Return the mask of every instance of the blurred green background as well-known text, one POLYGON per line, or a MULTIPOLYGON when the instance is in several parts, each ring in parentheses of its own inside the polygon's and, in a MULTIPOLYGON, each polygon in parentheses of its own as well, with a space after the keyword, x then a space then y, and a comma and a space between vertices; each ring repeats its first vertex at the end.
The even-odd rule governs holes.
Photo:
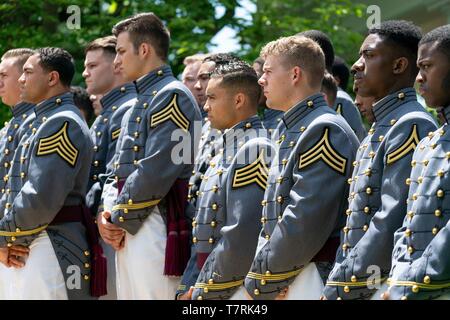
MULTIPOLYGON (((2 0, 0 7, 0 55, 10 48, 54 46, 62 47, 69 51, 75 58, 77 70, 73 85, 85 86, 81 75, 84 57, 84 46, 93 39, 110 34, 111 28, 117 21, 139 12, 152 11, 162 18, 170 30, 172 39, 170 55, 170 62, 176 75, 182 71, 184 57, 200 52, 207 52, 214 48, 212 39, 215 37, 215 43, 229 40, 220 38, 221 29, 228 28, 234 32, 237 45, 235 53, 250 62, 257 57, 260 49, 264 44, 281 36, 291 35, 307 29, 319 29, 328 34, 334 43, 336 54, 341 56, 351 65, 358 55, 358 50, 367 29, 367 21, 373 15, 373 11, 368 11, 369 5, 378 5, 381 21, 395 18, 411 20, 427 31, 437 26, 450 22, 450 0, 357 1, 339 0, 200 0, 191 1, 181 0, 148 0, 138 1, 122 0, 112 1, 90 0, 2 0), (67 12, 67 8, 74 4, 80 8, 80 29, 71 29, 67 22, 74 11, 67 12), (246 12, 244 16, 237 12, 246 12)), ((11 117, 8 106, 0 105, 0 124, 11 117)))

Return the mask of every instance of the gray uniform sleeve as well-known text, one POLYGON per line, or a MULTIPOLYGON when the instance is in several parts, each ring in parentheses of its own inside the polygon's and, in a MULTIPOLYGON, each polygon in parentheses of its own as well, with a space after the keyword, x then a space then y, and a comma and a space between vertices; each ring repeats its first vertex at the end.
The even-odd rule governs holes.
POLYGON ((446 225, 442 228, 424 250, 422 256, 416 260, 406 268, 400 269, 398 273, 394 268, 392 278, 396 281, 391 281, 389 291, 390 299, 395 300, 399 300, 404 297, 410 300, 416 300, 432 299, 438 297, 443 294, 448 292, 449 287, 450 269, 449 250, 450 252, 450 220, 446 225))
POLYGON ((195 285, 197 279, 200 272, 200 271, 197 265, 197 256, 195 248, 195 246, 191 246, 191 256, 183 273, 183 275, 180 284, 177 289, 176 296, 177 297, 178 295, 186 293, 190 288, 190 287, 195 285))
POLYGON ((137 169, 128 176, 112 210, 111 220, 131 234, 136 234, 145 218, 149 215, 152 209, 168 192, 176 180, 185 171, 189 175, 193 166, 193 151, 198 145, 198 141, 195 141, 193 131, 194 121, 200 119, 200 114, 193 102, 186 93, 180 90, 164 90, 157 94, 151 103, 152 107, 146 115, 147 137, 145 144, 145 150, 144 158, 137 163, 137 169), (171 158, 177 156, 173 151, 181 144, 186 148, 184 152, 190 152, 191 156, 187 158, 187 163, 177 163, 171 158), (175 129, 179 135, 179 140, 173 141, 171 137, 175 129))
POLYGON ((324 124, 311 127, 305 132, 306 136, 302 137, 296 150, 294 165, 292 169, 292 176, 293 186, 289 193, 290 203, 285 209, 268 240, 260 239, 263 245, 259 245, 259 250, 256 254, 249 274, 245 280, 245 286, 249 294, 255 299, 273 299, 277 296, 279 291, 291 284, 300 271, 302 267, 307 265, 323 246, 335 227, 344 199, 343 194, 347 187, 347 179, 351 171, 351 165, 355 156, 357 145, 338 125, 329 125, 329 141, 334 151, 332 158, 345 159, 344 173, 337 171, 324 161, 315 161, 300 169, 300 155, 307 155, 321 139, 324 124), (257 277, 270 274, 278 280, 266 281, 263 285, 257 277))
MULTIPOLYGON (((426 119, 417 119, 413 121, 405 121, 393 127, 387 139, 384 152, 385 154, 383 167, 384 169, 381 176, 381 207, 374 214, 367 230, 348 256, 344 259, 340 265, 336 265, 328 278, 327 285, 324 289, 324 295, 328 299, 337 299, 337 297, 345 297, 345 299, 353 299, 369 296, 375 292, 377 288, 374 284, 367 282, 373 273, 369 267, 376 266, 380 268, 381 276, 385 277, 389 272, 391 263, 391 255, 393 247, 394 233, 402 223, 407 206, 406 201, 408 194, 408 187, 405 183, 411 172, 411 162, 414 150, 418 143, 427 133, 436 129, 434 123, 426 119)), ((361 230, 353 230, 362 233, 364 221, 362 221, 361 230)))
POLYGON ((35 143, 30 145, 29 162, 27 180, 15 198, 13 204, 7 204, 7 210, 4 217, 0 221, 0 246, 4 246, 8 243, 19 245, 29 245, 34 238, 51 222, 62 207, 68 195, 74 188, 75 179, 83 162, 92 160, 92 143, 83 135, 81 127, 71 119, 59 117, 48 121, 41 125, 36 134, 35 143))
POLYGON ((267 175, 271 164, 267 155, 273 155, 274 151, 269 141, 262 139, 253 139, 241 148, 230 167, 231 176, 227 180, 226 186, 227 190, 225 194, 226 212, 226 218, 220 230, 221 238, 205 262, 197 280, 192 297, 195 301, 200 295, 204 299, 229 299, 233 294, 243 283, 245 276, 249 270, 255 253, 258 239, 258 234, 261 228, 261 203, 267 183, 267 175), (260 173, 259 179, 254 179, 259 176, 254 173, 260 173))

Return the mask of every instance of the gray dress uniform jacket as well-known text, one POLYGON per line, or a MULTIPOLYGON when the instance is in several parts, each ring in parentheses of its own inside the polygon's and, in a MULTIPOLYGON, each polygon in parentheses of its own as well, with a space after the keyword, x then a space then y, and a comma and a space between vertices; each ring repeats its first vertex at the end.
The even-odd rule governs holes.
POLYGON ((271 133, 276 129, 281 120, 283 115, 283 111, 271 109, 269 108, 264 108, 261 117, 260 117, 264 127, 265 128, 271 133))
POLYGON ((278 129, 280 135, 276 141, 278 153, 269 172, 268 185, 262 203, 262 230, 260 234, 258 246, 251 269, 245 280, 245 286, 249 294, 255 299, 273 299, 282 290, 292 283, 303 267, 312 261, 322 248, 338 225, 339 217, 344 212, 345 196, 348 191, 347 180, 351 173, 351 166, 359 142, 350 127, 341 116, 327 106, 322 94, 315 94, 300 102, 285 113, 278 129))
POLYGON ((433 299, 449 293, 450 289, 450 183, 449 175, 450 143, 450 132, 448 124, 450 117, 450 107, 445 107, 444 112, 447 123, 442 127, 425 138, 420 142, 413 156, 411 176, 407 181, 409 188, 408 201, 405 218, 402 226, 395 234, 395 244, 392 257, 392 267, 389 280, 390 288, 390 299, 433 299))
MULTIPOLYGON (((122 128, 117 145, 112 174, 107 178, 102 196, 105 209, 111 211, 111 218, 112 222, 134 235, 138 232, 143 222, 151 212, 153 208, 161 202, 177 179, 183 179, 188 180, 192 172, 194 159, 194 151, 198 146, 198 141, 194 134, 194 121, 201 121, 200 111, 194 98, 188 89, 174 77, 169 66, 166 65, 151 72, 137 81, 138 100, 136 104, 127 111, 122 121, 122 128)), ((158 206, 164 219, 165 205, 158 206)))
MULTIPOLYGON (((15 150, 19 142, 19 133, 23 124, 26 120, 33 112, 34 104, 19 102, 12 110, 13 118, 9 122, 5 123, 5 127, 2 131, 0 138, 0 177, 4 177, 8 172, 11 165, 11 161, 13 158, 15 150)), ((4 187, 6 183, 3 179, 0 182, 1 185, 0 190, 4 193, 5 189, 4 187)))
POLYGON ((201 134, 198 151, 196 156, 193 170, 192 175, 189 180, 188 201, 192 207, 196 207, 197 196, 199 192, 199 188, 201 183, 201 176, 205 173, 209 166, 209 163, 216 154, 222 145, 222 131, 212 128, 210 122, 206 121, 203 125, 201 129, 201 134))
POLYGON ((411 170, 410 164, 413 153, 420 140, 436 128, 434 120, 416 100, 416 91, 412 88, 406 88, 385 97, 373 105, 375 120, 367 137, 363 140, 357 153, 352 176, 349 180, 350 188, 346 225, 343 229, 343 236, 335 265, 323 293, 327 299, 369 299, 383 279, 385 280, 390 268, 394 232, 400 227, 405 213, 408 188, 404 183, 411 170), (372 276, 377 272, 382 272, 377 279, 372 276))
POLYGON ((110 162, 115 154, 117 141, 120 134, 122 118, 127 110, 134 105, 137 99, 137 93, 134 83, 128 83, 112 90, 102 97, 100 102, 103 108, 102 112, 96 119, 91 127, 90 132, 94 145, 94 158, 91 165, 90 176, 86 198, 86 204, 94 216, 97 212, 100 201, 103 185, 99 177, 102 174, 106 173, 107 166, 110 162))
POLYGON ((90 164, 92 160, 93 150, 88 128, 79 110, 74 104, 71 92, 50 98, 40 103, 35 108, 36 116, 29 129, 24 134, 16 150, 9 173, 5 178, 7 182, 5 195, 6 200, 4 217, 0 221, 0 246, 23 245, 28 247, 41 231, 46 230, 54 248, 63 275, 67 283, 75 268, 80 271, 81 280, 80 287, 75 286, 72 290, 66 286, 69 299, 90 299, 90 253, 85 228, 81 222, 51 224, 61 209, 68 206, 79 206, 84 203, 90 164))
POLYGON ((354 131, 359 141, 361 141, 366 137, 367 133, 362 121, 361 116, 358 109, 354 104, 352 98, 345 91, 340 88, 338 88, 337 96, 336 101, 334 106, 334 110, 343 117, 354 131))
POLYGON ((191 260, 196 261, 188 263, 194 268, 187 268, 181 283, 182 289, 187 290, 191 286, 195 286, 192 299, 228 299, 240 287, 250 267, 256 248, 260 226, 260 204, 263 199, 271 157, 274 157, 274 150, 257 115, 237 124, 223 135, 223 148, 215 158, 211 161, 208 169, 203 176, 193 222, 193 254, 191 260))

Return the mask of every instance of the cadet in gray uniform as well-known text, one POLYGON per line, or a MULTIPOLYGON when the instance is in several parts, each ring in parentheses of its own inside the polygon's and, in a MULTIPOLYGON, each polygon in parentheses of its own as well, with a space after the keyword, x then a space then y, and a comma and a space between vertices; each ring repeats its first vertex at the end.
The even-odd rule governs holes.
MULTIPOLYGON (((111 161, 116 151, 116 146, 121 129, 122 118, 127 110, 135 104, 137 95, 134 83, 127 83, 121 73, 118 65, 113 63, 116 53, 115 47, 117 42, 114 35, 96 39, 86 46, 85 69, 83 73, 89 94, 103 97, 100 101, 102 108, 95 110, 97 117, 89 131, 94 144, 94 157, 91 165, 90 176, 86 198, 86 204, 93 215, 97 213, 103 187, 103 182, 99 177, 107 172, 107 164, 112 165, 111 161)), ((115 276, 115 254, 112 247, 101 242, 108 262, 108 295, 103 299, 116 299, 115 276)))
POLYGON ((369 30, 368 35, 361 47, 359 60, 351 68, 355 76, 355 88, 358 95, 373 97, 375 102, 372 108, 375 119, 367 137, 363 140, 357 153, 352 176, 349 180, 350 190, 347 213, 347 222, 343 230, 343 237, 337 254, 336 263, 328 279, 324 294, 327 299, 369 299, 386 278, 390 268, 394 232, 400 227, 405 212, 408 189, 404 182, 411 172, 410 164, 412 155, 420 140, 436 128, 434 120, 417 101, 415 91, 413 87, 417 70, 415 62, 417 57, 417 46, 421 37, 420 30, 411 23, 403 21, 388 21, 369 30))
POLYGON ((183 277, 178 294, 194 286, 186 296, 195 299, 225 299, 231 297, 243 282, 253 258, 260 229, 260 203, 263 198, 270 162, 269 156, 273 155, 273 150, 256 112, 260 89, 255 71, 248 65, 243 62, 232 62, 227 65, 220 65, 213 71, 206 91, 207 97, 205 108, 208 112, 212 127, 221 130, 230 129, 224 134, 222 148, 209 164, 208 168, 203 177, 193 222, 193 254, 183 277))
MULTIPOLYGON (((189 183, 189 191, 188 200, 194 208, 196 204, 197 195, 201 181, 200 177, 205 173, 208 167, 209 163, 216 154, 222 143, 221 139, 222 133, 221 131, 211 127, 210 123, 208 120, 206 112, 203 109, 206 99, 198 98, 197 101, 201 101, 200 108, 205 114, 202 113, 203 120, 203 125, 201 129, 201 134, 198 151, 195 160, 194 168, 189 183)), ((225 53, 211 54, 205 58, 200 66, 194 90, 196 97, 204 97, 206 94, 206 88, 210 79, 210 75, 213 70, 217 66, 233 62, 238 62, 240 61, 236 56, 225 53)))
MULTIPOLYGON (((22 72, 23 65, 26 61, 35 51, 25 48, 19 48, 7 51, 1 58, 0 69, 0 84, 1 92, 0 97, 3 103, 11 107, 13 116, 11 120, 5 123, 5 126, 2 130, 0 138, 0 177, 2 178, 0 182, 0 190, 2 190, 2 195, 5 191, 3 177, 7 174, 11 164, 10 163, 14 155, 14 152, 19 142, 18 134, 24 122, 33 111, 34 105, 26 102, 22 102, 20 98, 20 89, 18 80, 22 72)), ((1 217, 4 212, 0 212, 1 217)))
POLYGON ((262 203, 262 228, 256 253, 250 271, 245 278, 245 287, 253 299, 271 299, 282 296, 289 285, 297 278, 302 280, 298 286, 289 288, 288 297, 296 299, 318 299, 324 284, 313 261, 333 261, 336 240, 327 241, 337 226, 339 215, 343 213, 348 186, 347 181, 358 144, 357 138, 347 123, 331 109, 327 105, 320 90, 325 68, 324 54, 318 45, 312 40, 304 37, 292 36, 268 43, 262 50, 261 55, 265 60, 264 74, 259 81, 267 98, 267 106, 286 111, 277 129, 279 133, 278 137, 273 137, 276 141, 277 154, 270 168, 266 191, 262 203))
POLYGON ((137 79, 138 102, 125 115, 122 122, 122 128, 117 145, 112 173, 105 182, 103 194, 104 211, 102 215, 105 220, 99 227, 117 225, 111 236, 117 238, 113 241, 104 240, 116 247, 118 299, 168 299, 174 297, 179 281, 177 277, 168 276, 181 276, 189 257, 189 227, 183 215, 187 196, 187 184, 193 168, 194 151, 198 146, 198 140, 194 135, 195 121, 201 122, 200 112, 191 92, 173 76, 170 68, 166 63, 170 40, 168 31, 159 18, 152 13, 143 13, 122 21, 114 26, 113 32, 117 37, 117 54, 115 62, 119 64, 127 80, 137 79), (120 230, 125 230, 126 234, 120 234, 120 230))
POLYGON ((439 107, 444 107, 442 111, 448 123, 419 142, 411 163, 412 168, 411 175, 406 182, 409 187, 408 202, 402 227, 395 233, 395 244, 392 257, 392 267, 390 272, 389 289, 384 295, 384 299, 449 299, 450 281, 450 262, 449 258, 450 244, 450 219, 449 182, 450 136, 449 124, 450 118, 450 94, 448 89, 450 85, 450 25, 446 25, 431 31, 423 37, 419 45, 418 58, 417 63, 420 69, 417 79, 420 93, 424 98, 428 106, 439 107))
POLYGON ((97 242, 94 223, 83 206, 93 148, 88 129, 78 109, 74 104, 70 91, 70 83, 75 71, 72 58, 69 53, 59 48, 42 48, 29 58, 23 68, 24 72, 20 79, 23 100, 32 103, 36 103, 35 118, 22 138, 14 156, 13 163, 7 177, 5 213, 0 222, 0 246, 22 245, 30 247, 30 254, 23 269, 17 274, 17 270, 9 269, 10 274, 0 276, 14 282, 3 287, 7 292, 7 299, 88 299, 105 293, 105 261, 101 257, 101 249, 97 242))
POLYGON ((99 176, 105 173, 107 165, 113 157, 116 149, 116 145, 121 129, 121 121, 126 111, 136 103, 137 93, 134 83, 126 83, 119 70, 118 66, 113 63, 116 53, 115 48, 117 42, 115 36, 108 36, 103 38, 99 38, 91 42, 85 49, 86 56, 85 63, 85 69, 82 75, 85 79, 88 93, 102 96, 100 101, 102 108, 94 122, 90 130, 91 137, 94 143, 94 158, 91 165, 91 169, 86 200, 88 206, 94 214, 96 214, 101 195, 102 188, 102 184, 99 180, 99 176))
MULTIPOLYGON (((366 135, 366 131, 362 122, 361 117, 357 109, 353 104, 351 97, 343 90, 338 90, 336 101, 333 107, 336 112, 342 116, 343 116, 361 142, 366 135)), ((301 32, 296 35, 300 36, 304 36, 313 40, 319 44, 325 55, 326 70, 332 73, 332 68, 335 58, 333 45, 329 37, 321 31, 317 30, 306 30, 308 31, 301 32)))

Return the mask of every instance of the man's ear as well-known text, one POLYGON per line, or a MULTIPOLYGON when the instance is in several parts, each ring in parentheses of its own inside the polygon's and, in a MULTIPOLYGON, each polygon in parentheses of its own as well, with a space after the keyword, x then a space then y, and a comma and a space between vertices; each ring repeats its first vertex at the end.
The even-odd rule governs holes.
POLYGON ((405 72, 408 67, 409 63, 408 59, 405 57, 401 57, 399 58, 394 60, 393 65, 393 73, 396 74, 401 74, 405 72))
POLYGON ((235 106, 236 110, 239 110, 245 105, 246 101, 246 96, 242 92, 238 92, 235 96, 234 98, 235 106))
POLYGON ((58 84, 60 79, 59 74, 57 71, 51 71, 48 75, 48 84, 51 88, 52 87, 58 84))
POLYGON ((303 76, 303 71, 299 66, 295 66, 295 67, 291 69, 291 80, 295 83, 299 82, 303 76))
POLYGON ((144 58, 148 58, 150 55, 154 54, 154 52, 153 47, 148 43, 144 42, 140 44, 139 49, 139 55, 144 58))

